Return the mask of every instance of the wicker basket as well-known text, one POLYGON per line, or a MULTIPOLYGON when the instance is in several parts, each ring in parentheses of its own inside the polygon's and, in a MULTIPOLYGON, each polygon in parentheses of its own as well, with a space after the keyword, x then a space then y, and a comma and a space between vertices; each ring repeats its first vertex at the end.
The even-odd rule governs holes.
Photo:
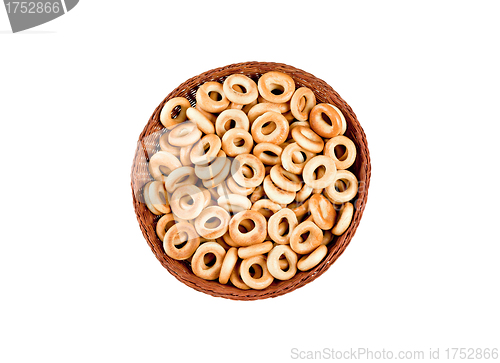
POLYGON ((162 265, 181 282, 196 290, 215 296, 238 300, 254 300, 280 296, 305 285, 323 274, 343 252, 351 240, 358 226, 365 207, 371 172, 370 158, 365 134, 350 106, 325 82, 304 71, 284 64, 267 62, 246 62, 231 65, 211 70, 194 77, 181 84, 164 99, 156 109, 140 135, 134 159, 131 173, 134 208, 142 233, 153 252, 162 265), (284 281, 275 280, 269 287, 263 290, 241 290, 229 284, 223 285, 216 281, 208 281, 200 278, 193 274, 190 268, 185 262, 172 259, 164 252, 161 241, 157 236, 155 228, 158 217, 149 211, 142 199, 142 189, 146 183, 152 179, 148 171, 149 157, 159 150, 158 137, 163 131, 163 127, 159 120, 160 112, 165 102, 174 97, 182 96, 187 98, 194 107, 196 91, 201 84, 208 81, 216 81, 223 82, 226 77, 235 73, 242 73, 256 81, 263 74, 271 70, 287 73, 294 79, 297 88, 303 86, 308 87, 314 91, 318 103, 324 102, 336 105, 344 113, 348 126, 347 131, 345 135, 353 141, 357 148, 357 157, 355 163, 348 169, 358 177, 359 189, 356 199, 352 202, 355 207, 354 215, 350 226, 346 232, 328 245, 328 253, 321 263, 314 268, 306 272, 297 271, 296 275, 290 280, 284 281))

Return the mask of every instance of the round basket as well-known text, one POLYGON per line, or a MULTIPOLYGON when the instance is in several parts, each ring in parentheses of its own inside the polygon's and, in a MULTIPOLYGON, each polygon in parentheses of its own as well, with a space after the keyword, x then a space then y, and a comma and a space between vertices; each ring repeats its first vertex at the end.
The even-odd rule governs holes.
POLYGON ((186 81, 173 90, 157 107, 140 135, 133 162, 131 176, 134 209, 143 235, 158 260, 177 279, 191 288, 214 296, 237 300, 254 300, 280 296, 303 286, 321 276, 343 252, 353 237, 361 219, 366 203, 371 171, 370 157, 365 134, 350 106, 325 82, 309 73, 285 64, 266 62, 245 62, 230 65, 205 72, 186 81), (358 195, 352 202, 355 208, 353 219, 347 231, 329 244, 327 256, 314 268, 306 272, 298 271, 292 279, 285 281, 276 280, 264 290, 241 290, 229 284, 223 285, 216 281, 208 281, 195 276, 186 262, 171 259, 164 251, 162 244, 156 233, 156 222, 160 217, 151 213, 145 204, 142 195, 142 190, 145 184, 153 179, 150 175, 148 169, 149 158, 160 149, 158 140, 164 129, 159 119, 162 107, 171 98, 181 96, 187 98, 194 107, 196 102, 195 97, 198 87, 208 81, 223 82, 227 76, 236 73, 241 73, 257 81, 260 76, 269 71, 279 71, 289 75, 294 79, 297 88, 304 86, 314 91, 318 103, 330 103, 336 105, 343 113, 348 125, 345 135, 353 141, 357 148, 357 157, 355 163, 348 169, 357 176, 359 183, 358 195))

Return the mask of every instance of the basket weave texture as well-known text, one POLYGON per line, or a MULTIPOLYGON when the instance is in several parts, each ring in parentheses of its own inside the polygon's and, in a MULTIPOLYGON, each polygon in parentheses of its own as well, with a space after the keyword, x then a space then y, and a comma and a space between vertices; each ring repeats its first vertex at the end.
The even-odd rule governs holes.
POLYGON ((239 300, 255 300, 279 296, 288 293, 309 283, 324 273, 344 251, 353 237, 361 219, 366 203, 371 173, 370 157, 365 133, 351 108, 327 83, 307 72, 285 64, 268 62, 244 62, 214 69, 203 73, 184 82, 170 93, 155 110, 139 137, 131 172, 131 180, 134 208, 142 233, 157 259, 177 279, 191 288, 213 296, 239 300), (353 141, 357 149, 356 161, 349 169, 359 180, 359 190, 355 200, 351 201, 355 208, 353 219, 347 231, 329 244, 327 256, 314 268, 305 272, 298 271, 292 279, 285 281, 276 280, 264 290, 241 290, 229 284, 223 285, 216 281, 207 281, 196 276, 185 262, 172 259, 164 252, 162 244, 156 233, 156 222, 160 217, 151 213, 143 201, 142 190, 145 184, 153 179, 150 175, 148 169, 149 158, 160 149, 158 141, 165 128, 160 121, 160 113, 164 104, 171 98, 181 96, 187 98, 194 107, 196 102, 195 98, 198 87, 209 81, 223 82, 227 76, 237 73, 244 74, 257 82, 258 78, 268 71, 278 71, 290 75, 294 80, 297 88, 304 86, 314 91, 318 103, 332 103, 343 112, 348 126, 345 135, 353 141))

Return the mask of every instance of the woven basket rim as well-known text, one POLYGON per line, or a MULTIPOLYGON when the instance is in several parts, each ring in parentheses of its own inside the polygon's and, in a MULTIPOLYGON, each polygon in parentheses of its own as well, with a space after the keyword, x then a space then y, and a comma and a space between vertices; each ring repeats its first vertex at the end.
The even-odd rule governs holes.
POLYGON ((283 63, 251 61, 231 64, 204 72, 185 81, 168 94, 155 110, 140 134, 132 166, 131 177, 132 196, 135 213, 143 235, 155 256, 160 262, 173 276, 186 285, 198 291, 214 296, 237 300, 256 300, 280 296, 306 285, 322 275, 338 258, 343 253, 353 237, 362 217, 366 204, 371 175, 371 163, 366 136, 355 114, 349 105, 324 81, 305 71, 283 63), (357 159, 361 157, 363 161, 360 167, 359 174, 364 176, 363 180, 358 180, 364 185, 363 190, 358 192, 353 219, 348 230, 333 243, 328 246, 328 253, 321 263, 314 268, 306 272, 299 272, 293 279, 286 281, 277 281, 264 290, 240 290, 230 285, 222 285, 217 282, 204 280, 194 275, 186 266, 184 262, 170 259, 158 245, 159 240, 152 225, 153 215, 138 198, 144 181, 138 178, 139 170, 143 169, 141 154, 148 161, 148 148, 144 140, 160 127, 159 122, 159 115, 163 106, 169 99, 184 94, 193 104, 192 95, 201 84, 209 80, 221 80, 233 73, 254 74, 262 74, 271 70, 276 70, 289 74, 298 85, 311 82, 319 86, 324 93, 316 94, 321 90, 312 88, 318 100, 328 99, 342 110, 348 124, 348 132, 352 132, 355 137, 354 141, 358 150, 357 159))

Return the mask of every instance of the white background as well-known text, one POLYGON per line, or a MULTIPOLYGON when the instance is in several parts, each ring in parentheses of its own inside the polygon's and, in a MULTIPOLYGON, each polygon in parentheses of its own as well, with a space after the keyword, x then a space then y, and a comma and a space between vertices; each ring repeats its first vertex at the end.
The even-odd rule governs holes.
POLYGON ((345 349, 363 347, 375 350, 425 350, 451 347, 500 348, 499 245, 499 194, 500 70, 498 1, 412 2, 257 1, 247 2, 83 1, 65 16, 23 33, 11 34, 5 11, 0 7, 0 149, 1 155, 0 362, 291 362, 291 350, 345 349), (251 60, 283 62, 305 70, 328 82, 353 108, 366 132, 372 157, 373 172, 367 207, 356 235, 342 257, 318 280, 283 297, 253 302, 236 302, 201 294, 180 283, 163 268, 151 252, 135 220, 130 187, 130 170, 139 133, 160 101, 181 82, 204 71, 232 63, 251 60))

